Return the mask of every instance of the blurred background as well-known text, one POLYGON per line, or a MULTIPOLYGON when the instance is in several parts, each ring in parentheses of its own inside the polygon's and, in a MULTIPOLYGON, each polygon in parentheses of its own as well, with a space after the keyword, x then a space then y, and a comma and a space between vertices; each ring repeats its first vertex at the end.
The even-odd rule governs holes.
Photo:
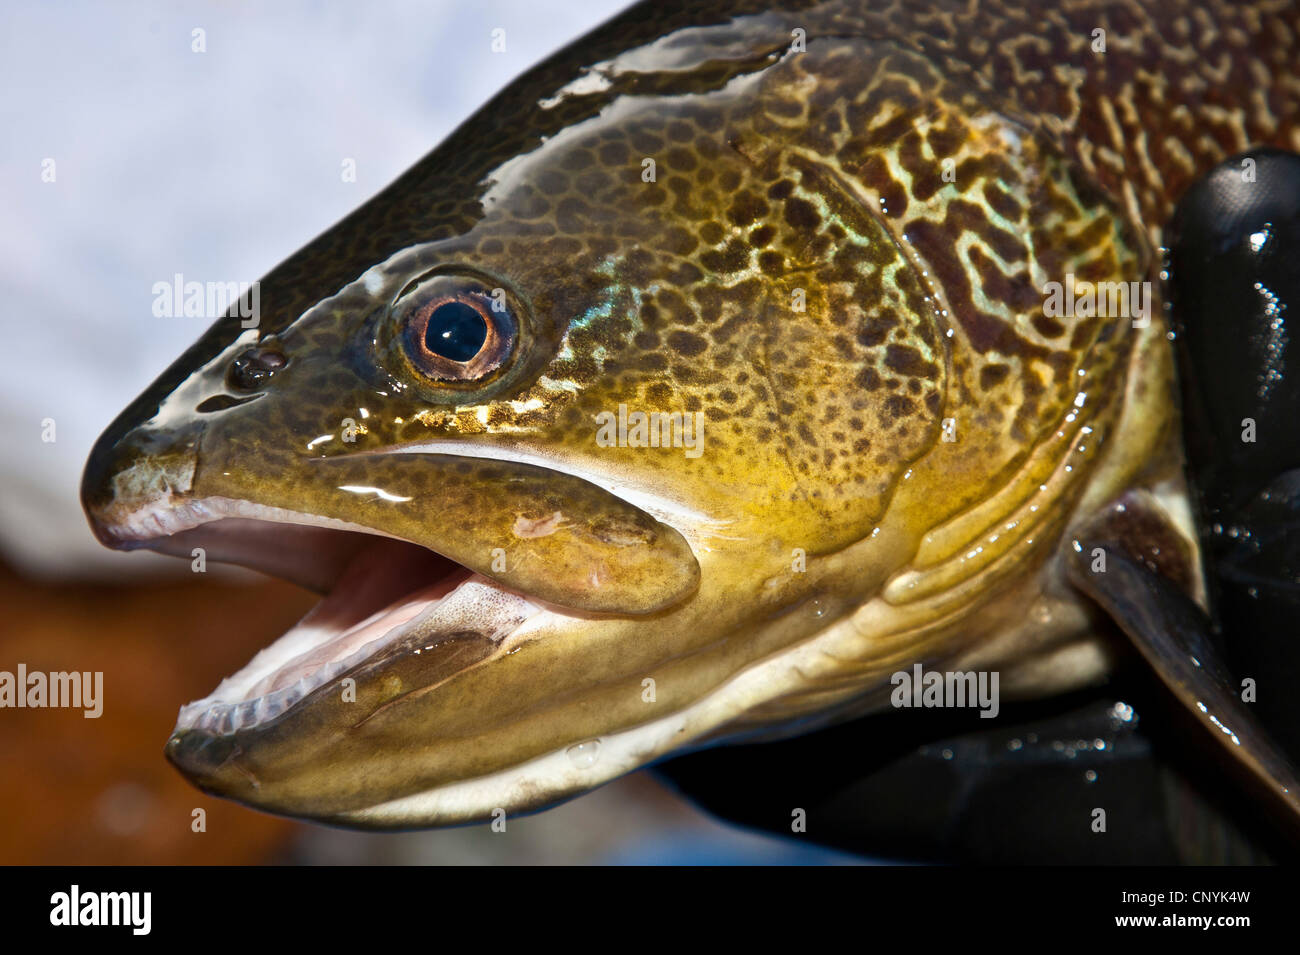
POLYGON ((621 9, 623 0, 509 0, 393 2, 147 3, 4 5, 0 25, 0 287, 6 368, 0 387, 0 669, 104 671, 105 705, 99 720, 70 709, 0 710, 0 863, 827 863, 852 859, 722 825, 691 807, 643 772, 544 814, 510 821, 505 834, 482 827, 397 835, 360 834, 284 821, 207 797, 187 785, 162 757, 179 704, 200 697, 283 631, 315 601, 311 594, 233 570, 195 577, 181 560, 103 550, 86 528, 78 500, 79 474, 94 439, 115 415, 204 330, 203 319, 153 316, 155 282, 254 280, 390 182, 521 71, 621 9), (193 809, 207 811, 207 832, 191 832, 193 809), (505 52, 490 52, 495 29, 505 30, 505 52), (347 160, 355 162, 355 182, 340 175, 347 160))

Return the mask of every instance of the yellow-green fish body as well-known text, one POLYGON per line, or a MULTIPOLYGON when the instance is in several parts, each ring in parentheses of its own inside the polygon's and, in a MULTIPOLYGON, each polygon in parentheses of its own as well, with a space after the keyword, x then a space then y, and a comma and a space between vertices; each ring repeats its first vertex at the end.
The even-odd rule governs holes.
POLYGON ((1167 330, 1158 294, 1159 230, 1179 193, 1206 167, 1254 143, 1298 147, 1297 4, 873 2, 641 4, 521 77, 397 182, 264 278, 256 328, 225 317, 106 431, 87 468, 83 495, 94 529, 106 544, 233 559, 332 593, 315 613, 207 699, 184 709, 167 755, 203 788, 273 811, 363 826, 437 825, 546 805, 684 748, 719 739, 793 731, 887 704, 890 674, 918 663, 949 670, 997 669, 1006 695, 1058 692, 1100 677, 1111 662, 1094 610, 1066 583, 1060 561, 1074 528, 1126 492, 1138 493, 1166 528, 1167 561, 1197 592, 1199 571, 1179 464, 1167 330), (1131 291, 1126 303, 1082 304, 1099 288, 1131 291))

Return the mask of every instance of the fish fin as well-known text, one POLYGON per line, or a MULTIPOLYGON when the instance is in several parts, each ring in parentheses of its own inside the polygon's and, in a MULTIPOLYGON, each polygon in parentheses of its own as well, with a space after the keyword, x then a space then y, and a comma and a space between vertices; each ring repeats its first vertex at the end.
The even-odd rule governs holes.
POLYGON ((1300 782, 1292 765, 1263 727, 1247 709, 1215 643, 1212 621, 1187 594, 1144 560, 1136 559, 1122 537, 1085 535, 1076 538, 1065 563, 1070 580, 1112 618, 1175 697, 1271 796, 1294 834, 1300 838, 1300 782))

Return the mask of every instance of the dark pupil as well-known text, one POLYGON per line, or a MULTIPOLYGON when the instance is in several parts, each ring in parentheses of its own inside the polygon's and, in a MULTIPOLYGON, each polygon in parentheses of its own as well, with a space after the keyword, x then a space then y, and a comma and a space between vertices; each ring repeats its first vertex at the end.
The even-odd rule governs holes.
POLYGON ((453 361, 466 362, 478 354, 487 337, 487 325, 480 313, 472 307, 461 302, 447 302, 435 308, 430 317, 425 333, 425 346, 433 353, 453 361))

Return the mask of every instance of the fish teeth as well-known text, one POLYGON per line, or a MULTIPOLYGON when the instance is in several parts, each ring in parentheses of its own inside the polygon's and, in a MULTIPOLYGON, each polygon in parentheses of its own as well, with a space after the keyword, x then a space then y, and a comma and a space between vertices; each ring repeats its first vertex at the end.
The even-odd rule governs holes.
MULTIPOLYGON (((252 729, 277 718, 305 697, 369 660, 381 645, 392 644, 403 635, 387 633, 359 647, 343 658, 323 664, 294 683, 254 698, 225 702, 210 697, 181 707, 177 722, 178 731, 187 729, 219 735, 227 735, 252 729)), ((491 598, 498 593, 482 579, 471 576, 461 581, 444 597, 432 603, 403 626, 403 630, 414 630, 423 620, 440 615, 448 605, 454 606, 458 595, 472 607, 485 601, 484 587, 491 591, 486 597, 491 598)), ((516 629, 531 613, 516 611, 507 619, 499 620, 490 633, 490 638, 497 643, 516 629)), ((535 612, 533 605, 525 603, 524 607, 535 612)))
POLYGON ((257 719, 257 712, 260 698, 236 705, 234 712, 234 726, 235 730, 255 724, 257 719))
POLYGON ((261 714, 260 721, 268 721, 277 717, 286 709, 282 701, 283 695, 278 693, 265 696, 260 698, 261 704, 261 714))
POLYGON ((228 704, 223 704, 219 709, 219 714, 214 727, 214 732, 220 735, 228 735, 234 732, 235 728, 233 715, 235 707, 228 704))

